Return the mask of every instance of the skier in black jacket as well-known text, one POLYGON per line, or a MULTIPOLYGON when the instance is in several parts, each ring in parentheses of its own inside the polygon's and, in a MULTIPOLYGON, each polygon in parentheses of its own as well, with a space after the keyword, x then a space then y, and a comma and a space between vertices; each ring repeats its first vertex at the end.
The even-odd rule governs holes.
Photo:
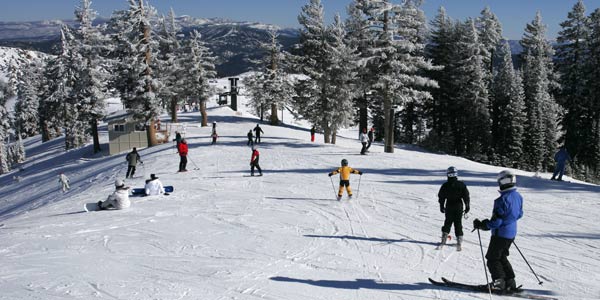
POLYGON ((445 244, 451 229, 452 224, 454 224, 455 231, 455 235, 457 239, 457 250, 460 251, 463 239, 462 221, 463 211, 463 202, 464 204, 464 214, 468 213, 470 209, 470 203, 469 192, 465 184, 457 179, 458 173, 456 167, 449 167, 447 170, 447 181, 440 188, 438 195, 441 213, 445 213, 445 221, 442 230, 441 245, 445 244))

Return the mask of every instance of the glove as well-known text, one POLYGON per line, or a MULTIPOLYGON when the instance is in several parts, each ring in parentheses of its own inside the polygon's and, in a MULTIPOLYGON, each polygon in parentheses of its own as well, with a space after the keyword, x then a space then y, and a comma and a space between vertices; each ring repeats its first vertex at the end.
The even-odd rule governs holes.
POLYGON ((333 176, 333 173, 331 171, 328 175, 329 177, 333 176))
POLYGON ((440 211, 441 213, 445 213, 445 209, 443 205, 440 205, 440 211))
POLYGON ((464 215, 465 214, 469 213, 470 209, 470 206, 468 205, 467 204, 464 211, 464 215))
POLYGON ((476 219, 473 221, 473 225, 474 229, 489 230, 488 226, 487 228, 487 223, 489 222, 487 219, 482 221, 478 219, 476 219))
POLYGON ((364 173, 360 171, 359 170, 358 174, 361 175, 364 173))

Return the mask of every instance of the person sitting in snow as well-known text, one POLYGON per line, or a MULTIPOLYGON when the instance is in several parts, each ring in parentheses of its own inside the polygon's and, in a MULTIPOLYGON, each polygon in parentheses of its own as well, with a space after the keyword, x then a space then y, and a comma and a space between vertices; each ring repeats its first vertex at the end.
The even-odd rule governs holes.
POLYGON ((105 201, 99 201, 98 206, 100 210, 113 209, 125 209, 130 207, 131 203, 129 199, 129 187, 125 185, 124 181, 118 178, 115 182, 115 191, 110 195, 108 197, 105 201))
POLYGON ((353 197, 352 196, 352 191, 350 185, 350 181, 349 181, 351 173, 362 175, 363 173, 348 166, 348 162, 346 159, 342 159, 341 163, 341 167, 329 173, 328 176, 332 176, 339 173, 340 175, 340 179, 338 195, 338 200, 340 200, 343 194, 344 187, 345 187, 349 198, 353 197))
POLYGON ((145 195, 148 196, 165 194, 165 191, 162 183, 159 179, 159 178, 154 175, 156 174, 151 174, 150 179, 146 181, 145 190, 145 195))
POLYGON ((69 182, 70 184, 70 181, 68 177, 62 172, 59 175, 59 179, 58 181, 61 185, 62 187, 62 191, 63 193, 70 189, 69 182))

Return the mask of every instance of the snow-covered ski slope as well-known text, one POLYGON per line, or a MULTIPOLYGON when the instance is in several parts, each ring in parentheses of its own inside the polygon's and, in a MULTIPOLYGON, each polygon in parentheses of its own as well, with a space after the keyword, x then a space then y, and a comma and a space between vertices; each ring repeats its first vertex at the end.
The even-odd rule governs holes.
MULTIPOLYGON (((169 196, 132 199, 132 208, 121 211, 82 212, 84 203, 104 200, 113 189, 114 179, 124 177, 126 166, 124 154, 112 157, 90 156, 90 147, 64 153, 62 140, 41 144, 38 139, 26 140, 29 158, 23 170, 0 176, 0 299, 358 299, 489 299, 489 295, 435 287, 426 279, 443 277, 462 282, 483 283, 485 279, 477 235, 470 232, 472 219, 489 217, 497 191, 495 176, 501 168, 472 162, 462 158, 425 152, 411 147, 398 147, 393 155, 384 153, 381 145, 374 145, 367 156, 359 155, 360 144, 354 131, 346 132, 336 145, 324 145, 320 134, 315 143, 310 143, 308 130, 290 126, 277 127, 262 125, 265 134, 259 148, 264 177, 248 177, 251 152, 246 145, 246 133, 257 124, 256 118, 233 112, 226 108, 210 108, 208 121, 217 121, 218 145, 210 146, 210 127, 198 128, 199 113, 182 113, 179 118, 189 124, 186 137, 190 145, 190 160, 187 173, 176 173, 179 159, 172 144, 140 150, 144 165, 139 167, 137 178, 125 180, 127 184, 139 188, 152 172, 176 191, 169 196), (465 221, 465 244, 461 253, 451 245, 435 251, 443 221, 436 195, 445 178, 445 169, 452 165, 459 169, 459 178, 467 182, 472 198, 470 218, 465 221), (327 173, 339 166, 341 158, 347 158, 351 166, 364 172, 362 179, 354 174, 351 181, 355 199, 334 201, 335 192, 327 173), (64 195, 60 192, 57 174, 62 171, 70 177, 72 189, 64 195)), ((570 183, 549 181, 549 173, 537 178, 530 173, 519 172, 518 183, 525 200, 525 216, 520 222, 517 244, 545 284, 541 288, 516 249, 511 250, 510 259, 516 271, 518 283, 545 295, 552 290, 559 299, 600 299, 600 237, 598 219, 600 208, 599 187, 574 181, 570 183)), ((485 251, 490 232, 481 232, 485 251)))

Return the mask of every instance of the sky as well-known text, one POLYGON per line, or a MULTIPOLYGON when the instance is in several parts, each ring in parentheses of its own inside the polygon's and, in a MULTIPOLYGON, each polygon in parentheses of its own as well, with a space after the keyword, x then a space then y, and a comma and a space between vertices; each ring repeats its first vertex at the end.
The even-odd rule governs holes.
MULTIPOLYGON (((468 17, 476 17, 484 7, 489 6, 499 18, 503 26, 505 38, 513 39, 521 39, 526 24, 532 21, 538 9, 542 14, 543 19, 548 28, 548 38, 555 38, 560 29, 559 23, 565 20, 567 14, 578 0, 425 0, 423 8, 429 21, 435 16, 440 6, 444 6, 450 16, 456 19, 464 19, 468 17)), ((205 18, 220 17, 240 21, 253 21, 287 27, 298 27, 297 17, 302 6, 307 4, 310 0, 226 0, 222 1, 208 0, 150 0, 150 4, 157 8, 159 12, 166 14, 171 7, 177 15, 186 15, 205 18)), ((72 19, 75 6, 79 5, 80 0, 21 0, 15 1, 3 0, 0 12, 0 21, 26 21, 60 19, 72 19)), ((93 8, 102 16, 109 17, 113 11, 127 8, 128 0, 97 0, 92 3, 93 8)), ((335 14, 345 15, 345 8, 351 0, 322 0, 328 22, 332 21, 335 14)), ((600 7, 600 0, 584 0, 588 13, 600 7)), ((401 0, 392 0, 397 4, 401 0)))

